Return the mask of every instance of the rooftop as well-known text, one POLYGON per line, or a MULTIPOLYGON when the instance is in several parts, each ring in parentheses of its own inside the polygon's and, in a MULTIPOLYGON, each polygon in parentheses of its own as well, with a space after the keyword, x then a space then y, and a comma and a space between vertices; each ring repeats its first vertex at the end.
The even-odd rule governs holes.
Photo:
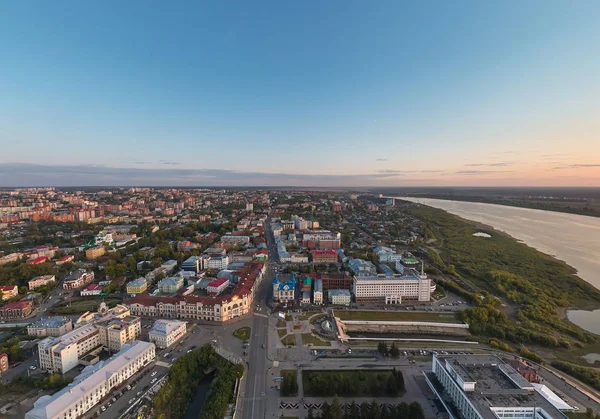
POLYGON ((123 368, 133 359, 141 354, 145 351, 154 346, 154 344, 141 341, 136 341, 131 344, 124 345, 120 351, 108 360, 99 362, 95 365, 86 367, 75 379, 70 385, 51 396, 46 395, 39 398, 34 404, 34 408, 26 414, 26 419, 42 419, 58 417, 63 410, 84 397, 90 389, 93 389, 123 368))
POLYGON ((152 327, 149 333, 167 336, 178 328, 183 324, 185 324, 185 322, 174 320, 157 320, 152 327))
POLYGON ((65 317, 55 316, 43 318, 32 324, 28 327, 37 328, 55 328, 60 327, 67 323, 71 321, 71 320, 65 317))

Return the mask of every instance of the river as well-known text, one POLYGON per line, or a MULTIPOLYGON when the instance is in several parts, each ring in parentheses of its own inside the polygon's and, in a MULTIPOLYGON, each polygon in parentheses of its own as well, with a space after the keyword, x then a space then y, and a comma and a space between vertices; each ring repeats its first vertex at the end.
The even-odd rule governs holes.
MULTIPOLYGON (((576 269, 579 277, 600 290, 600 218, 548 211, 483 203, 468 202, 423 198, 413 198, 399 197, 399 199, 415 202, 442 209, 466 219, 483 223, 502 231, 532 247, 542 252, 553 256, 576 269)), ((600 309, 594 312, 575 310, 568 313, 569 319, 580 326, 595 333, 600 334, 600 309)))

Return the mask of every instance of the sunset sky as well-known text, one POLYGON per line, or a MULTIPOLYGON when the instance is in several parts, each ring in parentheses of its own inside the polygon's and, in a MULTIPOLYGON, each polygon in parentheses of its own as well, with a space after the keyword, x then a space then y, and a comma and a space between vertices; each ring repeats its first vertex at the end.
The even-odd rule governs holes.
POLYGON ((600 1, 392 1, 173 1, 73 1, 4 1, 0 8, 0 186, 52 185, 57 186, 115 185, 390 186, 460 185, 501 186, 600 186, 600 1))

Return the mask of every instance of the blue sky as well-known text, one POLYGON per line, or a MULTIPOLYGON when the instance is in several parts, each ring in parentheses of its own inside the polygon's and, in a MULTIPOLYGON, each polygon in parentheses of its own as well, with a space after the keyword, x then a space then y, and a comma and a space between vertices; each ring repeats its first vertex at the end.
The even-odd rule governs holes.
POLYGON ((262 2, 42 1, 0 2, 0 186, 169 184, 196 185, 382 185, 600 185, 600 24, 600 2, 594 1, 551 1, 449 1, 409 2, 392 1, 262 2))

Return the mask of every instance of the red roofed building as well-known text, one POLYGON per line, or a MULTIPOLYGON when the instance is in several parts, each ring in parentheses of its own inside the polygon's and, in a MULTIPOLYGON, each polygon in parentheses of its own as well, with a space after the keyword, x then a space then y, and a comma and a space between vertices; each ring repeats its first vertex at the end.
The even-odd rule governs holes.
POLYGON ((207 293, 212 296, 215 297, 222 293, 229 285, 229 279, 224 277, 218 279, 211 282, 207 285, 207 293))
POLYGON ((24 301, 12 302, 0 307, 0 318, 7 319, 18 319, 26 317, 32 313, 33 309, 33 304, 31 300, 26 300, 24 301))
POLYGON ((81 296, 95 296, 100 295, 103 289, 103 287, 97 284, 91 284, 83 290, 80 292, 81 296))
POLYGON ((16 285, 9 285, 7 286, 0 286, 0 290, 2 293, 2 300, 9 300, 9 299, 17 296, 18 294, 18 286, 16 285))
POLYGON ((27 260, 26 264, 30 264, 32 265, 44 263, 48 261, 48 258, 45 256, 41 256, 31 259, 27 260))
POLYGON ((71 262, 74 260, 74 255, 67 255, 61 258, 56 261, 56 265, 60 265, 71 262))
POLYGON ((312 259, 313 264, 321 263, 338 263, 338 255, 336 251, 332 249, 328 250, 315 250, 311 251, 312 259))

